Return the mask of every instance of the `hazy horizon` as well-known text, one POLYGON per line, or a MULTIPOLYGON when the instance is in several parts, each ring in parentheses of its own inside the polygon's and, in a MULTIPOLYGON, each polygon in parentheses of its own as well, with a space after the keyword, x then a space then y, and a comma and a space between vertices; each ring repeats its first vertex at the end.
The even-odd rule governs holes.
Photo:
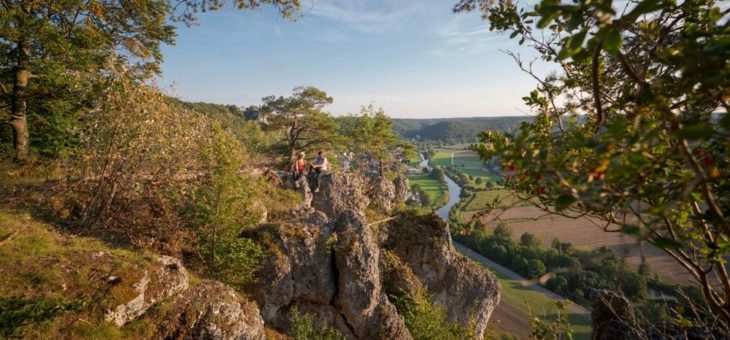
POLYGON ((520 99, 534 88, 534 81, 519 70, 511 58, 499 50, 510 49, 526 55, 531 53, 504 35, 489 32, 487 22, 481 20, 478 13, 453 14, 451 8, 456 1, 424 1, 406 0, 395 3, 387 1, 324 1, 304 2, 298 18, 294 22, 283 19, 270 7, 248 12, 228 9, 200 15, 200 26, 189 28, 180 26, 176 46, 164 46, 163 74, 157 82, 182 100, 245 106, 259 104, 262 97, 270 95, 289 95, 295 86, 316 86, 334 97, 334 103, 326 109, 336 115, 359 112, 360 106, 372 103, 394 118, 425 118, 523 116, 529 113, 520 99))

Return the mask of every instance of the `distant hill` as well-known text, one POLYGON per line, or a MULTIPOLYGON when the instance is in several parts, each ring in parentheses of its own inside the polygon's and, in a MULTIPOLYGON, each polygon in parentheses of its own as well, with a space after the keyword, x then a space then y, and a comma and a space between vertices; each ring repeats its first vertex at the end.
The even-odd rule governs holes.
POLYGON ((411 139, 438 141, 446 143, 468 143, 475 142, 477 137, 480 132, 490 129, 503 131, 516 129, 523 122, 532 120, 532 117, 526 116, 511 116, 509 117, 490 117, 456 118, 420 119, 395 119, 394 131, 401 136, 411 139))

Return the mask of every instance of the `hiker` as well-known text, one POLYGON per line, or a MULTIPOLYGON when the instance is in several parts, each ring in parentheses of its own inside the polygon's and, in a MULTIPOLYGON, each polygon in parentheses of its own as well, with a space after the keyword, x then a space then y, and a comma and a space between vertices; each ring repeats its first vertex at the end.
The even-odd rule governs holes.
POLYGON ((299 189, 299 181, 301 177, 305 175, 305 168, 306 162, 304 156, 306 155, 302 152, 300 152, 297 157, 297 158, 292 166, 292 175, 295 184, 295 188, 299 189))
POLYGON ((327 159, 323 154, 323 151, 318 151, 318 157, 314 161, 312 167, 315 171, 316 174, 315 179, 315 187, 314 192, 319 192, 320 180, 323 174, 329 171, 329 163, 327 159))

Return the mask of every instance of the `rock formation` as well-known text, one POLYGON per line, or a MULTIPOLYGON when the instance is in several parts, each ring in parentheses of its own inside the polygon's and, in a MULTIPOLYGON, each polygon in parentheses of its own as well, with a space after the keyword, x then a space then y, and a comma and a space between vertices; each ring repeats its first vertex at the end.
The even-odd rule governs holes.
MULTIPOLYGON (((152 268, 146 271, 141 279, 133 284, 137 294, 127 301, 105 313, 105 318, 118 326, 122 326, 135 319, 148 320, 155 325, 156 338, 197 339, 264 339, 264 322, 255 304, 241 297, 230 287, 217 282, 205 282, 194 285, 190 284, 187 271, 179 260, 165 256, 161 256, 152 262, 152 268), (158 305, 161 308, 151 308, 158 305)), ((120 281, 125 278, 114 278, 120 281)))
MULTIPOLYGON (((450 319, 468 327, 472 326, 476 328, 477 334, 481 334, 485 331, 492 312, 499 302, 501 289, 496 278, 482 268, 455 252, 447 224, 437 215, 429 216, 409 216, 396 220, 388 230, 388 238, 384 247, 394 253, 412 272, 417 279, 431 294, 436 304, 444 307, 450 319)), ((406 283, 412 280, 399 280, 405 283, 406 287, 395 287, 401 289, 414 289, 406 283)), ((397 285, 399 281, 396 277, 391 284, 397 285)))
MULTIPOLYGON (((474 327, 479 334, 483 333, 492 311, 499 301, 499 284, 493 276, 455 252, 451 243, 448 227, 438 216, 409 216, 398 219, 391 225, 370 226, 365 222, 364 211, 369 202, 362 180, 353 176, 332 175, 323 178, 319 192, 314 194, 312 205, 317 212, 282 223, 261 225, 244 235, 264 244, 271 252, 266 259, 257 285, 251 288, 251 294, 259 304, 262 316, 268 326, 285 332, 289 327, 291 307, 297 307, 300 311, 316 315, 316 322, 324 322, 338 329, 348 338, 369 339, 409 339, 410 335, 402 317, 388 298, 385 286, 408 290, 422 287, 428 291, 436 304, 444 307, 450 319, 468 327, 474 327), (382 268, 388 268, 388 258, 395 259, 405 267, 399 273, 411 273, 410 283, 398 283, 397 275, 382 268)), ((390 200, 389 205, 396 199, 395 186, 392 182, 385 180, 388 184, 376 186, 386 189, 380 199, 370 190, 374 202, 385 202, 383 198, 390 200)))
POLYGON ((358 213, 364 213, 365 209, 370 204, 370 199, 367 195, 366 184, 362 178, 354 175, 331 174, 322 177, 319 192, 315 193, 313 198, 312 205, 316 210, 325 214, 329 219, 336 219, 339 214, 344 211, 352 211, 358 213))
POLYGON ((371 203, 389 213, 392 211, 393 206, 396 202, 396 188, 394 183, 383 176, 378 176, 370 182, 369 195, 372 200, 371 203))
POLYGON ((181 293, 174 299, 168 303, 168 307, 151 313, 148 317, 156 320, 156 338, 165 339, 242 339, 261 340, 265 339, 264 330, 264 323, 254 302, 243 299, 230 287, 217 282, 206 282, 195 286, 181 293))
MULTIPOLYGON (((189 286, 187 272, 179 260, 167 256, 163 256, 154 261, 150 270, 145 271, 141 279, 132 285, 137 293, 133 298, 128 301, 105 313, 105 320, 113 323, 118 326, 122 326, 146 312, 151 306, 171 296, 186 290, 189 286)), ((118 278, 108 280, 113 282, 118 278)))
POLYGON ((405 203, 408 198, 408 194, 410 190, 409 182, 407 178, 400 174, 394 179, 395 193, 395 203, 405 203))

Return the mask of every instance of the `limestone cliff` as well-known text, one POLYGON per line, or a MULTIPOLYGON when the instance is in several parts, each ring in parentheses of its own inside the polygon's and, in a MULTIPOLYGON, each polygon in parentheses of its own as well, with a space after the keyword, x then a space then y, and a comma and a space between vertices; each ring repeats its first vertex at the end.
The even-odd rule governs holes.
POLYGON ((396 195, 395 184, 383 179, 377 179, 368 184, 361 178, 332 175, 323 179, 319 193, 315 193, 312 203, 316 213, 295 218, 288 222, 262 225, 244 235, 266 243, 271 252, 260 275, 261 281, 250 291, 258 302, 267 325, 282 330, 287 329, 290 309, 294 307, 316 315, 319 321, 334 326, 349 338, 374 339, 409 339, 410 335, 401 316, 389 300, 386 293, 423 287, 429 292, 436 304, 445 308, 450 319, 467 327, 474 327, 479 335, 485 330, 492 311, 499 302, 499 286, 496 279, 484 269, 475 265, 454 251, 447 224, 436 216, 406 216, 396 217, 384 224, 367 224, 364 211, 370 203, 387 211, 393 206, 396 195), (393 255, 405 267, 396 272, 408 271, 415 279, 398 282, 392 271, 393 255))
MULTIPOLYGON (((333 326, 349 339, 412 339, 405 320, 389 297, 403 291, 425 290, 436 305, 443 307, 449 319, 482 333, 499 298, 499 286, 495 278, 454 251, 447 225, 437 216, 421 216, 392 210, 407 197, 407 181, 399 177, 394 182, 383 178, 368 180, 357 176, 332 175, 323 177, 318 193, 310 191, 306 181, 299 186, 305 201, 287 218, 260 224, 240 235, 261 244, 266 252, 257 282, 238 291, 219 282, 198 279, 189 273, 182 261, 175 258, 112 248, 92 239, 76 245, 53 231, 38 229, 57 252, 43 255, 48 268, 59 273, 57 278, 33 290, 94 300, 90 315, 69 315, 62 325, 84 322, 93 319, 116 328, 123 335, 128 331, 136 337, 162 339, 264 339, 272 329, 285 334, 289 330, 292 308, 314 315, 317 322, 333 326), (378 221, 367 221, 372 212, 377 211, 378 221), (384 214, 393 214, 383 220, 384 214)), ((8 287, 23 286, 22 275, 30 275, 42 269, 28 266, 27 270, 8 263, 9 267, 0 264, 0 273, 20 273, 6 283, 8 287)), ((19 259, 36 257, 11 238, 0 249, 19 259)), ((27 233, 29 229, 25 223, 19 223, 11 235, 27 233)))

